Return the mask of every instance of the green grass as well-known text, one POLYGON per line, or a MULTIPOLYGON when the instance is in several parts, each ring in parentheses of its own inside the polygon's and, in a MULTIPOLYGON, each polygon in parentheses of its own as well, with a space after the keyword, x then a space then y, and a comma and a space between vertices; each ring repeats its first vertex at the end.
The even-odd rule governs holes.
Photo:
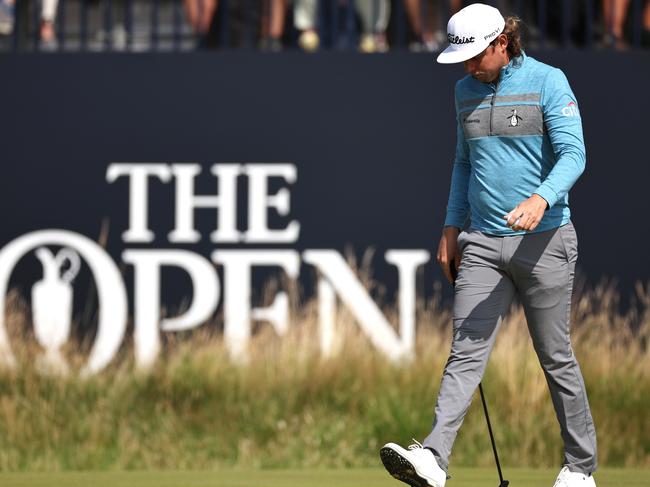
MULTIPOLYGON (((451 333, 449 311, 435 303, 419 303, 416 359, 396 367, 375 351, 349 314, 342 309, 336 322, 340 330, 333 359, 323 359, 319 353, 315 302, 309 302, 292 311, 291 332, 281 340, 265 325, 251 342, 251 361, 246 367, 229 362, 222 339, 200 330, 183 335, 166 334, 161 358, 147 374, 134 371, 131 349, 125 346, 119 359, 100 375, 84 380, 73 374, 67 377, 41 375, 34 363, 39 351, 29 347, 29 315, 17 306, 8 310, 12 342, 22 365, 14 371, 0 370, 0 472, 215 470, 250 469, 372 468, 377 465, 377 449, 386 442, 411 443, 411 438, 423 439, 430 431, 437 390, 448 353, 451 333)), ((597 432, 600 467, 650 468, 650 289, 638 288, 639 308, 622 315, 618 310, 615 291, 603 288, 576 297, 573 309, 573 344, 585 378, 597 432)), ((502 462, 510 467, 549 468, 559 465, 563 453, 559 429, 546 384, 530 342, 522 310, 514 307, 501 329, 483 382, 502 462)), ((493 458, 480 401, 475 399, 457 438, 450 460, 455 467, 493 467, 493 458)), ((79 363, 85 358, 74 343, 69 350, 71 363, 79 363)), ((270 480, 281 473, 265 471, 259 475, 270 480)), ((395 324, 397 309, 384 310, 395 324)))
MULTIPOLYGON (((397 487, 406 485, 391 478, 383 469, 341 469, 339 470, 230 470, 208 471, 149 471, 127 472, 76 472, 35 474, 31 473, 0 474, 0 485, 5 487, 221 487, 397 487)), ((597 487, 647 487, 650 483, 650 470, 632 470, 604 469, 596 474, 597 487)), ((447 483, 447 487, 496 487, 499 483, 495 469, 485 469, 457 468, 452 472, 453 478, 447 483)), ((505 473, 512 487, 548 487, 552 485, 558 470, 506 469, 505 473)))

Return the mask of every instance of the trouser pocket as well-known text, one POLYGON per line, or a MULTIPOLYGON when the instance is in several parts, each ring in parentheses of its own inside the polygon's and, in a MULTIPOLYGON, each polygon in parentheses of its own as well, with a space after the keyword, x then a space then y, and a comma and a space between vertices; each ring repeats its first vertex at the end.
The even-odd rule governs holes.
POLYGON ((570 222, 565 225, 561 226, 558 230, 561 238, 564 251, 567 262, 572 263, 576 263, 578 256, 578 244, 577 235, 574 228, 573 224, 570 222))

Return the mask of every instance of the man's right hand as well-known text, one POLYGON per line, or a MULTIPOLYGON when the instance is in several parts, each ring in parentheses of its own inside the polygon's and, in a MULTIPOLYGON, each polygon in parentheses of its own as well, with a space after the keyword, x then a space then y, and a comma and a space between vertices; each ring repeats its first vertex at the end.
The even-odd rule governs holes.
POLYGON ((452 261, 455 262, 456 269, 458 269, 460 265, 461 257, 458 247, 457 241, 460 228, 448 226, 449 227, 444 227, 437 253, 437 260, 445 276, 453 286, 454 280, 451 273, 450 265, 452 261))

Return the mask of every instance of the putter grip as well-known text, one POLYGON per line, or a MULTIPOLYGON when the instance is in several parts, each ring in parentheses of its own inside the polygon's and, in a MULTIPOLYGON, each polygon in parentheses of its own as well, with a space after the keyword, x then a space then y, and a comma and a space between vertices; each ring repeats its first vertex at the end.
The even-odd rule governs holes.
POLYGON ((453 283, 454 286, 458 274, 455 263, 455 259, 450 262, 450 273, 452 277, 453 283))

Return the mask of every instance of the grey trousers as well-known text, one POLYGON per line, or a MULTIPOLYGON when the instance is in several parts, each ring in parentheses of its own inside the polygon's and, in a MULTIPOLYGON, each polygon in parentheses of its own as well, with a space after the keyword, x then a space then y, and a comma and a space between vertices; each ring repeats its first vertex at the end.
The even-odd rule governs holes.
POLYGON ((597 464, 596 435, 581 372, 572 349, 569 336, 571 298, 577 254, 577 238, 573 225, 569 223, 553 230, 517 236, 496 237, 474 230, 459 233, 458 242, 462 257, 455 288, 453 315, 453 337, 450 355, 444 371, 436 406, 433 429, 422 444, 433 451, 441 468, 447 470, 453 443, 483 374, 500 325, 517 293, 523 306, 533 344, 547 381, 560 428, 565 450, 564 463, 572 471, 588 474, 595 471, 597 464))

